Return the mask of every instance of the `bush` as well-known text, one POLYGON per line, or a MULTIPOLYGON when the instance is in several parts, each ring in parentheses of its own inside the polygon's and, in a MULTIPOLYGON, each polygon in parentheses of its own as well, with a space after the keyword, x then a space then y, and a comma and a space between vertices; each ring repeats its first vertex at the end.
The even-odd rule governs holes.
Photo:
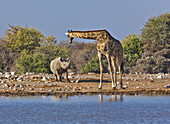
POLYGON ((143 43, 144 43, 143 47, 143 51, 144 51, 141 57, 137 62, 136 66, 134 69, 134 70, 147 73, 158 73, 162 72, 167 73, 170 71, 170 51, 169 47, 170 41, 170 15, 169 13, 165 13, 156 17, 150 18, 146 24, 145 24, 141 34, 143 43))
MULTIPOLYGON (((92 58, 88 63, 83 66, 80 67, 81 74, 82 73, 87 73, 92 72, 99 73, 100 71, 100 66, 98 57, 94 57, 96 58, 92 58)), ((103 60, 103 67, 104 65, 103 69, 104 67, 103 72, 107 72, 108 71, 107 67, 108 67, 107 61, 103 60)))

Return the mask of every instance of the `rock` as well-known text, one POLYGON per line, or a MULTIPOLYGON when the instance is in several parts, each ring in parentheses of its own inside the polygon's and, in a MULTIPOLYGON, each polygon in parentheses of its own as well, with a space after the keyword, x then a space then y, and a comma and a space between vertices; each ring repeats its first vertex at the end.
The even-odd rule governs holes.
POLYGON ((77 73, 73 72, 70 72, 69 75, 75 75, 77 73))
POLYGON ((45 81, 47 80, 46 77, 44 77, 40 80, 45 81))
POLYGON ((3 75, 2 71, 1 73, 0 71, 0 75, 3 75))
POLYGON ((20 89, 23 90, 25 90, 25 88, 20 89))
POLYGON ((54 84, 50 84, 50 86, 54 86, 54 84))
POLYGON ((70 79, 75 78, 69 75, 68 78, 70 79))
POLYGON ((13 75, 9 74, 4 76, 5 77, 8 79, 13 75))
POLYGON ((26 72, 25 75, 30 75, 30 73, 28 72, 26 72))
POLYGON ((40 81, 38 82, 36 83, 39 84, 42 82, 40 81))
POLYGON ((44 88, 40 88, 41 91, 45 89, 44 88))
POLYGON ((135 88, 139 89, 141 87, 138 86, 135 88))
POLYGON ((71 83, 74 83, 76 81, 71 81, 71 83))
POLYGON ((168 84, 163 87, 167 88, 170 88, 170 84, 168 84))
POLYGON ((26 84, 26 86, 31 86, 28 84, 26 84))
POLYGON ((18 90, 15 86, 13 89, 14 90, 18 90))
POLYGON ((79 78, 78 81, 77 79, 75 83, 78 83, 79 82, 79 78))
POLYGON ((124 87, 123 85, 123 89, 125 89, 129 87, 125 85, 124 87))
POLYGON ((5 75, 9 75, 11 73, 9 72, 5 72, 5 75))
POLYGON ((4 84, 5 87, 11 87, 7 84, 4 84))
POLYGON ((157 78, 158 79, 163 79, 163 76, 162 75, 158 75, 157 78))
POLYGON ((23 88, 25 86, 20 85, 20 88, 23 88))
POLYGON ((138 79, 134 79, 134 81, 138 81, 138 79))
POLYGON ((125 83, 128 84, 130 84, 130 82, 125 83))
POLYGON ((11 72, 11 75, 15 75, 17 73, 15 72, 11 72))
POLYGON ((29 90, 34 90, 34 88, 29 88, 29 90))
POLYGON ((33 87, 36 87, 36 85, 33 85, 33 87))
POLYGON ((49 90, 49 92, 53 92, 53 90, 49 90))
POLYGON ((87 74, 91 75, 92 74, 96 74, 94 72, 90 72, 87 74))
POLYGON ((71 87, 68 86, 64 86, 69 89, 71 87))
POLYGON ((153 78, 151 76, 150 78, 150 82, 154 82, 153 78))
POLYGON ((19 77, 15 80, 19 81, 23 81, 23 78, 21 77, 19 77))
POLYGON ((143 79, 146 80, 146 77, 144 75, 143 79))
POLYGON ((120 84, 120 82, 117 82, 117 84, 120 84))
POLYGON ((16 87, 20 87, 17 83, 15 86, 16 87))
POLYGON ((51 81, 46 81, 45 84, 49 84, 50 82, 51 81))
POLYGON ((6 80, 2 80, 1 83, 2 84, 6 83, 6 80))

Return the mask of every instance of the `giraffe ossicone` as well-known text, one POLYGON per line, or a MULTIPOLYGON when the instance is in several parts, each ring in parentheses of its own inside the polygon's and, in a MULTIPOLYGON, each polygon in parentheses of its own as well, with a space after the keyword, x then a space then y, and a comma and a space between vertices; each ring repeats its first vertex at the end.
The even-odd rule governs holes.
POLYGON ((104 55, 107 57, 108 65, 110 73, 112 84, 112 88, 115 89, 117 85, 117 67, 118 67, 120 75, 120 88, 122 88, 122 67, 123 53, 123 49, 121 43, 117 39, 113 38, 107 30, 102 30, 84 31, 72 31, 72 30, 65 33, 69 38, 69 43, 71 44, 74 37, 85 39, 93 39, 98 41, 97 48, 98 52, 98 56, 100 64, 100 80, 99 89, 103 88, 102 87, 103 75, 103 68, 102 55, 104 55), (113 73, 114 75, 114 80, 113 77, 113 73))

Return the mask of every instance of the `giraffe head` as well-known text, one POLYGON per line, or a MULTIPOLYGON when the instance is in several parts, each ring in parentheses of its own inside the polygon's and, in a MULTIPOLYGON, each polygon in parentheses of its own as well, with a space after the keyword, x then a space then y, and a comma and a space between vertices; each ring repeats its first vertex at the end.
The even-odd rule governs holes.
POLYGON ((67 30, 69 31, 64 34, 67 35, 69 38, 69 42, 71 45, 73 38, 74 40, 74 37, 71 32, 73 31, 71 30, 72 31, 67 30))

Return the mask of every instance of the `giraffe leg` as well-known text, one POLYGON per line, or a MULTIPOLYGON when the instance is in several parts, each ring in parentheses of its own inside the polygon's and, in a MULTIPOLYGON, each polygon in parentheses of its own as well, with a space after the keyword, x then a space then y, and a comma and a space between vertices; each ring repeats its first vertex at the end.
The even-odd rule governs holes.
POLYGON ((119 67, 120 79, 120 88, 123 88, 122 79, 122 70, 120 65, 119 67))
POLYGON ((113 73, 112 69, 110 56, 108 54, 107 58, 108 62, 108 65, 110 73, 112 84, 112 88, 115 89, 116 87, 117 86, 113 85, 114 81, 113 83, 113 73))
POLYGON ((103 75, 103 66, 102 59, 102 55, 99 51, 98 53, 98 56, 100 64, 100 82, 99 89, 102 89, 102 85, 103 75))
MULTIPOLYGON (((120 57, 118 60, 119 67, 120 79, 120 88, 123 88, 122 79, 122 66, 121 68, 122 64, 122 59, 120 57)), ((122 56, 122 58, 123 58, 123 57, 122 56)))
POLYGON ((115 57, 111 57, 112 65, 112 66, 114 70, 114 84, 112 81, 112 88, 116 87, 117 85, 117 76, 116 72, 117 72, 116 62, 116 58, 115 57))

